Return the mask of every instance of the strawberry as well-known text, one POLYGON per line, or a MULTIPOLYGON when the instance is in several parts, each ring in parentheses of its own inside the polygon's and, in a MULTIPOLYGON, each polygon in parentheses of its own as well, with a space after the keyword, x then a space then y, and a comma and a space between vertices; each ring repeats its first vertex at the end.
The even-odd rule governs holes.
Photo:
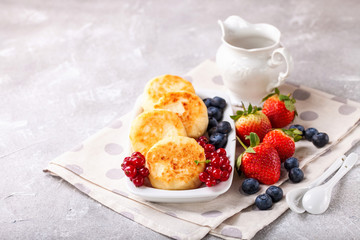
POLYGON ((235 121, 235 126, 237 135, 241 140, 244 143, 248 146, 250 142, 246 137, 252 132, 256 133, 260 139, 261 142, 266 133, 272 129, 271 123, 270 122, 266 115, 261 112, 261 109, 256 106, 253 107, 250 103, 247 110, 243 103, 243 111, 237 111, 235 115, 230 117, 235 121))
POLYGON ((262 111, 269 119, 273 128, 282 128, 292 122, 297 114, 294 104, 297 101, 289 96, 292 94, 286 95, 281 95, 278 89, 275 88, 274 92, 270 94, 261 100, 264 102, 262 111))
POLYGON ((295 152, 295 142, 299 141, 302 137, 302 132, 301 132, 297 129, 288 129, 290 130, 282 129, 274 129, 266 134, 263 140, 263 143, 267 143, 273 146, 276 150, 277 151, 280 158, 281 162, 283 162, 287 159, 293 156, 295 152))
POLYGON ((252 132, 248 137, 250 140, 250 147, 246 147, 238 137, 238 139, 241 144, 245 149, 245 150, 238 158, 236 162, 236 167, 244 173, 247 178, 255 178, 261 183, 269 185, 276 183, 280 179, 281 162, 278 154, 275 148, 269 144, 265 143, 260 143, 260 139, 256 134, 252 132))

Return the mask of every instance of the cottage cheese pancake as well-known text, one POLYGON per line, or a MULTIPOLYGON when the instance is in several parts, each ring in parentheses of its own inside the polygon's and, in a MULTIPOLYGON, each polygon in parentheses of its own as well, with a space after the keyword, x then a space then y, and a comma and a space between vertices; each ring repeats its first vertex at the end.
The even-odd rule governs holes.
POLYGON ((150 172, 149 179, 153 187, 161 189, 172 190, 178 190, 193 189, 199 187, 201 183, 199 179, 199 174, 204 171, 205 163, 196 164, 194 160, 205 161, 205 156, 204 149, 192 138, 180 136, 175 136, 173 137, 165 138, 154 145, 148 152, 146 156, 146 164, 150 172))
POLYGON ((133 151, 137 151, 142 153, 145 156, 147 152, 155 143, 164 138, 172 136, 186 136, 186 131, 179 117, 174 113, 170 111, 166 110, 154 110, 149 112, 145 112, 137 116, 133 121, 130 130, 130 140, 132 145, 133 151))
POLYGON ((143 96, 143 100, 142 105, 144 111, 148 111, 152 110, 155 103, 157 103, 160 98, 164 95, 169 92, 180 91, 185 91, 195 93, 195 90, 190 82, 180 77, 172 75, 164 75, 155 78, 150 81, 146 84, 143 96))
POLYGON ((196 95, 192 93, 180 91, 181 92, 170 92, 161 97, 158 103, 154 105, 154 109, 166 109, 175 112, 179 116, 185 127, 187 134, 187 136, 195 138, 202 136, 205 132, 207 128, 208 124, 208 119, 207 108, 201 98, 196 95))

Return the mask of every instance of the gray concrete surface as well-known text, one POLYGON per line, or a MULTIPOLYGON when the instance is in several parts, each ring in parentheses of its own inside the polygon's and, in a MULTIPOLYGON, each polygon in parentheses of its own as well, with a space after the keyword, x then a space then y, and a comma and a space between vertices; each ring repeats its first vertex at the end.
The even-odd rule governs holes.
MULTIPOLYGON (((220 42, 220 31, 216 20, 235 14, 251 22, 267 22, 276 26, 283 32, 282 41, 293 55, 295 68, 289 82, 305 85, 334 94, 360 101, 360 13, 360 6, 357 0, 329 1, 265 1, 199 1, 130 1, 79 1, 73 0, 51 1, 32 0, 24 1, 0 0, 0 239, 165 239, 167 238, 123 217, 91 199, 60 179, 46 175, 42 171, 49 161, 94 133, 116 118, 131 110, 135 97, 141 92, 145 82, 154 76, 166 73, 182 75, 207 58, 213 59, 220 42)), ((355 167, 335 188, 330 209, 322 216, 296 215, 289 211, 256 235, 254 239, 360 239, 360 205, 358 200, 360 185, 360 167, 355 167)), ((360 153, 359 143, 353 150, 360 153)), ((216 239, 210 235, 205 239, 216 239)))

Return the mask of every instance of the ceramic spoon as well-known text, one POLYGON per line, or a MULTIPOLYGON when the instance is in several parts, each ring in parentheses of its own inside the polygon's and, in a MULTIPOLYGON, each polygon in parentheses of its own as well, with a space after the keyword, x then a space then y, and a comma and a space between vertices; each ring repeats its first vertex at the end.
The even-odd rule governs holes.
POLYGON ((324 173, 308 186, 292 190, 286 194, 286 200, 291 210, 297 213, 304 213, 305 211, 304 207, 302 205, 302 199, 305 193, 309 190, 319 185, 323 182, 332 174, 337 170, 338 170, 343 163, 344 159, 345 159, 345 155, 343 155, 336 160, 324 173))
POLYGON ((330 203, 332 190, 336 183, 354 166, 358 159, 358 155, 355 153, 351 153, 345 160, 343 164, 336 174, 326 183, 320 186, 314 188, 305 193, 303 197, 302 202, 304 209, 308 212, 312 214, 321 214, 325 212, 329 206, 330 203))

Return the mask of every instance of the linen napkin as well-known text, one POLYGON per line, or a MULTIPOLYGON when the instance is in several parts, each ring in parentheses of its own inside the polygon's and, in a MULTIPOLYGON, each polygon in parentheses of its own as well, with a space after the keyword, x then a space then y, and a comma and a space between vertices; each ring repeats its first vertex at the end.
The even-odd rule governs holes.
MULTIPOLYGON (((239 192, 239 187, 243 179, 235 175, 232 185, 228 192, 209 202, 203 203, 169 204, 147 202, 127 192, 125 177, 120 167, 123 158, 129 154, 127 150, 128 142, 128 131, 133 115, 129 113, 115 121, 70 151, 51 161, 45 170, 64 179, 84 193, 117 212, 153 230, 173 238, 182 239, 199 239, 209 233, 222 237, 230 237, 250 239, 258 231, 281 215, 287 208, 287 204, 283 201, 274 205, 273 209, 269 211, 258 211, 253 206, 255 196, 248 196, 239 192)), ((359 134, 353 134, 359 130, 360 104, 324 93, 320 91, 300 86, 285 84, 279 89, 284 93, 292 93, 297 101, 296 105, 299 115, 295 122, 301 124, 307 128, 311 126, 328 133, 331 142, 325 147, 317 150, 309 141, 301 141, 297 143, 295 156, 300 160, 300 167, 309 166, 305 168, 305 180, 300 184, 295 185, 286 181, 288 176, 283 168, 281 178, 277 185, 282 185, 284 191, 307 183, 318 176, 340 155, 350 148, 351 144, 359 134), (321 168, 309 168, 321 161, 321 168), (326 159, 322 160, 325 155, 326 159)), ((206 61, 183 77, 193 83, 195 89, 212 88, 220 91, 224 89, 222 79, 213 61, 206 61)), ((260 193, 265 191, 267 186, 263 186, 260 193)), ((237 155, 241 153, 241 148, 237 149, 237 155)))

